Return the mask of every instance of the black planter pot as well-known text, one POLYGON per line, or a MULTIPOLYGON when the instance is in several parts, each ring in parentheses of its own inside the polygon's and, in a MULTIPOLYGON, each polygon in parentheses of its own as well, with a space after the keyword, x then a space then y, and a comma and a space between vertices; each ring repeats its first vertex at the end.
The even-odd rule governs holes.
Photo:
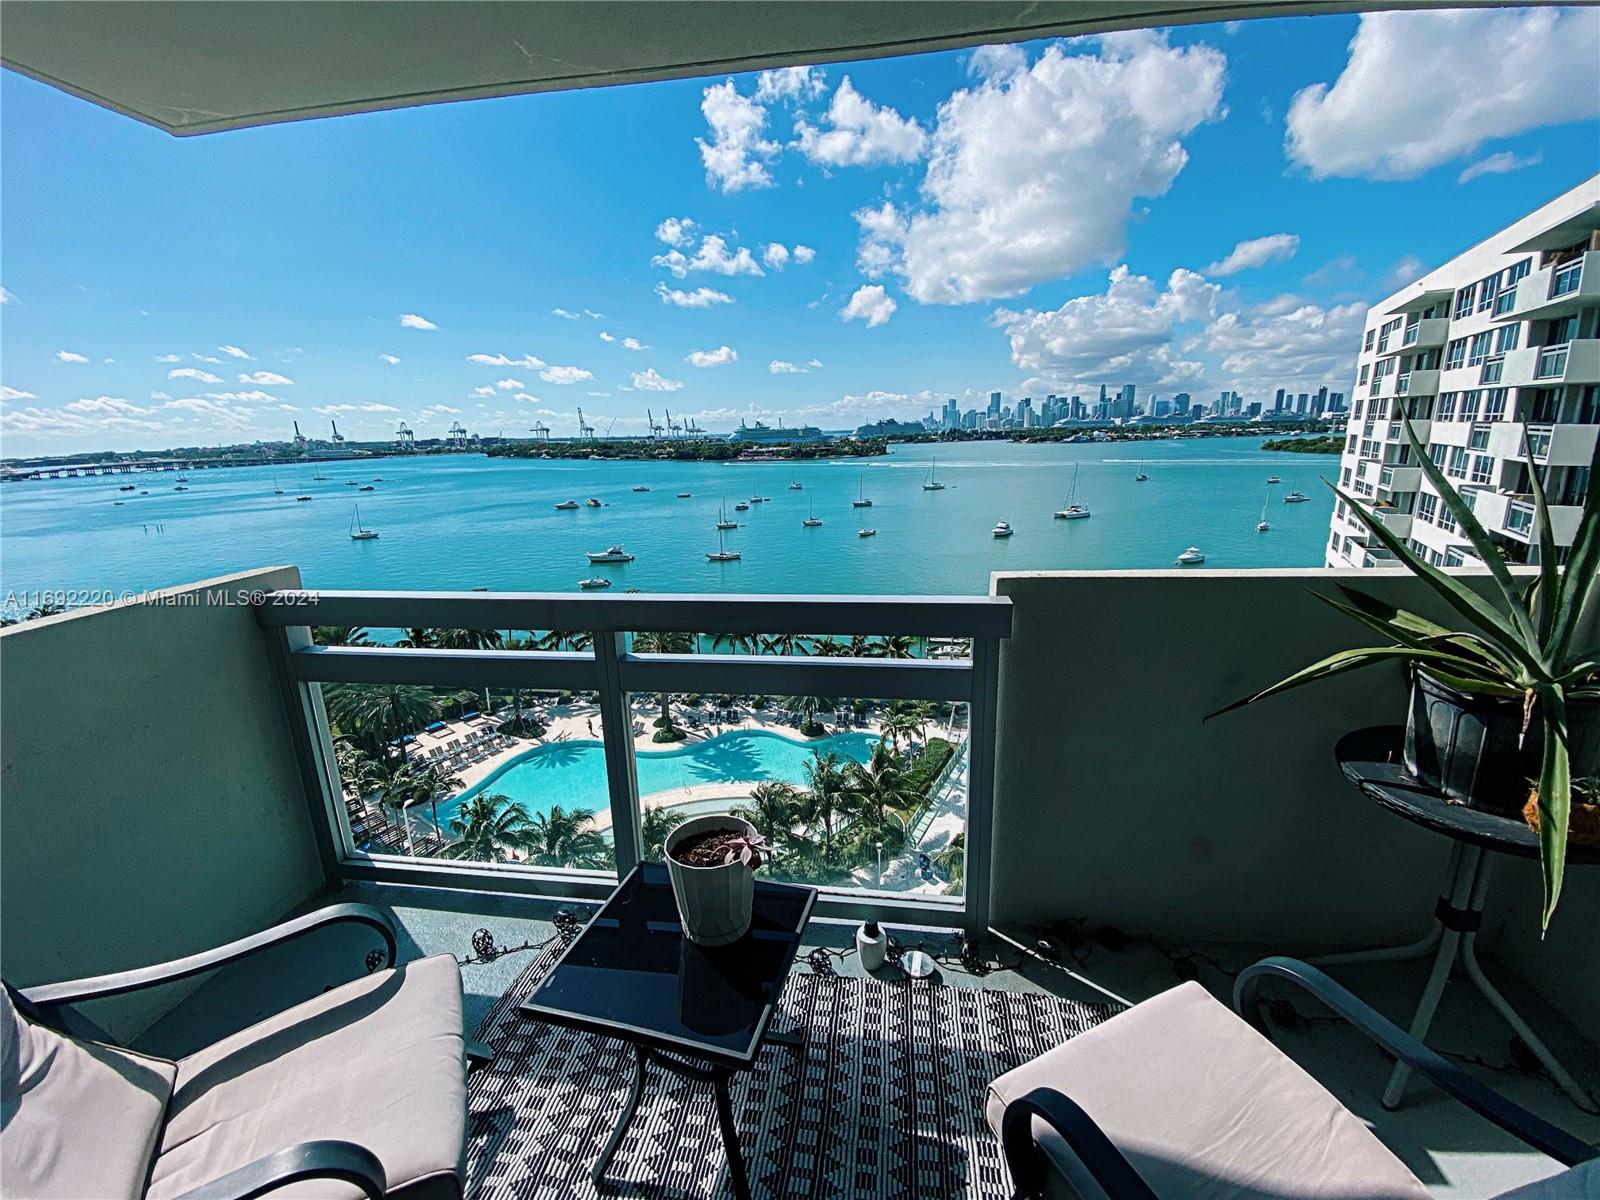
MULTIPOLYGON (((1525 743, 1522 738, 1523 704, 1518 700, 1479 696, 1457 691, 1421 671, 1414 675, 1404 748, 1404 766, 1425 784, 1470 807, 1511 815, 1519 814, 1541 769, 1543 736, 1536 708, 1525 743)), ((1568 706, 1568 744, 1572 778, 1593 775, 1600 760, 1600 704, 1582 701, 1568 706)))

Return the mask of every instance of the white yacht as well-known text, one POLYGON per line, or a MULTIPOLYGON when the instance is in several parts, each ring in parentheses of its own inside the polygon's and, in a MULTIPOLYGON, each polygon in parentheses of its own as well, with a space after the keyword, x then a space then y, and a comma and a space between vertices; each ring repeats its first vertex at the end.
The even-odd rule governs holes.
POLYGON ((1139 469, 1135 477, 1135 481, 1147 481, 1149 478, 1148 474, 1144 471, 1142 460, 1140 460, 1139 469))
POLYGON ((873 503, 872 500, 864 496, 864 476, 858 480, 858 498, 852 502, 852 507, 857 508, 864 508, 871 507, 873 503))
POLYGON ((1190 546, 1176 558, 1175 563, 1181 565, 1190 565, 1202 563, 1206 560, 1206 556, 1198 547, 1190 546))
POLYGON ((991 532, 994 538, 1008 538, 1012 536, 1014 531, 1007 521, 1001 520, 994 527, 991 532))
POLYGON ((1281 484, 1281 478, 1276 475, 1270 475, 1265 482, 1269 485, 1281 484))
POLYGON ((877 532, 876 528, 863 528, 858 531, 858 538, 868 538, 876 536, 877 532))
POLYGON ((738 527, 737 521, 729 519, 726 514, 725 505, 719 508, 719 516, 715 527, 720 530, 734 529, 738 527))
POLYGON ((709 561, 716 562, 738 561, 741 557, 741 552, 737 550, 729 550, 725 548, 723 532, 719 528, 719 549, 715 552, 708 552, 706 556, 709 561))
POLYGON ((632 488, 632 491, 636 493, 647 493, 651 491, 650 487, 643 485, 637 485, 632 488))
POLYGON ((608 588, 613 585, 610 579, 599 577, 590 577, 579 581, 578 588, 585 590, 594 590, 608 588))
POLYGON ((814 508, 808 505, 808 516, 802 522, 803 527, 809 528, 821 526, 823 523, 822 519, 814 517, 814 508))
POLYGON ((570 499, 556 504, 555 503, 554 508, 559 511, 566 511, 575 510, 580 507, 579 503, 575 500, 570 499))
POLYGON ((750 510, 750 503, 742 501, 735 504, 734 509, 735 512, 745 512, 750 510))
POLYGON ((691 498, 691 492, 680 492, 676 494, 676 498, 683 499, 691 498))
POLYGON ((598 509, 604 506, 600 500, 590 497, 584 503, 589 507, 598 509))
POLYGON ((803 485, 796 479, 792 477, 789 485, 787 485, 789 490, 803 490, 803 485))
POLYGON ((1261 533, 1270 531, 1270 525, 1266 518, 1268 498, 1264 498, 1263 504, 1259 520, 1256 526, 1256 532, 1261 533))
POLYGON ((945 490, 945 485, 937 481, 936 476, 936 459, 931 463, 929 472, 922 485, 923 491, 930 491, 945 490))
POLYGON ((1087 506, 1075 502, 1079 468, 1076 464, 1071 487, 1063 509, 1057 510, 1053 514, 1055 518, 1067 520, 1086 519, 1092 515, 1087 506))
POLYGON ((367 529, 361 524, 359 514, 359 507, 357 506, 354 513, 349 535, 352 540, 360 541, 377 539, 379 535, 377 531, 367 529))
POLYGON ((624 547, 619 544, 608 547, 604 552, 586 552, 586 556, 591 564, 614 563, 625 563, 633 561, 636 556, 625 551, 624 547))
POLYGON ((1310 497, 1297 490, 1293 490, 1284 496, 1284 503, 1290 503, 1288 504, 1309 502, 1310 497))

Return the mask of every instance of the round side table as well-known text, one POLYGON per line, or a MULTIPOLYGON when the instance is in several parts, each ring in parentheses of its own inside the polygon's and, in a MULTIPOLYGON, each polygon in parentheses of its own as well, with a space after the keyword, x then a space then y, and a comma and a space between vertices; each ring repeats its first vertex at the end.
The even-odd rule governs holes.
MULTIPOLYGON (((1344 774, 1363 795, 1405 819, 1452 839, 1445 885, 1436 904, 1430 929, 1421 939, 1408 945, 1342 953, 1311 960, 1321 966, 1421 958, 1433 953, 1433 965, 1408 1031, 1424 1041, 1457 957, 1473 983, 1575 1104, 1587 1112, 1600 1112, 1593 1097, 1578 1084, 1487 977, 1478 961, 1475 944, 1496 854, 1538 859, 1539 836, 1521 820, 1463 806, 1421 783, 1402 764, 1403 729, 1396 725, 1354 731, 1339 740, 1334 753, 1344 774)), ((1381 1098, 1386 1109, 1398 1109, 1409 1072, 1407 1065, 1397 1062, 1381 1098)), ((1600 848, 1568 844, 1567 867, 1600 863, 1600 848)))

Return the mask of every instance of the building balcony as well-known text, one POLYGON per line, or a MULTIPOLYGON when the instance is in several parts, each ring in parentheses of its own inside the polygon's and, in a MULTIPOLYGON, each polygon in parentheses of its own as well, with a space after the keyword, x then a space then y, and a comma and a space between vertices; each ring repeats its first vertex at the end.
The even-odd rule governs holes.
POLYGON ((1401 331, 1398 336, 1392 336, 1388 348, 1380 353, 1380 357, 1392 356, 1404 352, 1412 352, 1443 346, 1447 339, 1449 318, 1424 318, 1401 331))
MULTIPOLYGON (((941 956, 938 986, 1026 991, 1112 1006, 1154 995, 1198 968, 1204 985, 1225 996, 1231 971, 1267 953, 1313 954, 1410 941, 1434 904, 1449 845, 1364 801, 1338 773, 1331 747, 1348 729, 1402 718, 1406 691, 1399 670, 1340 680, 1208 723, 1204 714, 1301 664, 1369 638, 1309 595, 1356 575, 1318 570, 997 574, 988 598, 789 598, 300 592, 298 571, 283 567, 179 589, 137 602, 30 621, 0 633, 3 796, 0 889, 7 981, 22 986, 154 962, 225 942, 334 897, 376 904, 399 924, 402 960, 443 952, 461 958, 469 1034, 536 957, 479 953, 481 929, 501 948, 548 942, 560 906, 586 916, 633 859, 651 854, 640 833, 649 714, 664 690, 697 747, 726 722, 723 703, 695 708, 688 697, 730 692, 741 723, 764 719, 778 737, 801 740, 751 695, 872 695, 866 729, 895 698, 965 707, 965 719, 910 735, 925 747, 947 731, 964 749, 958 768, 939 772, 940 813, 903 825, 911 845, 934 850, 931 882, 912 867, 902 875, 868 864, 826 881, 804 948, 845 948, 864 913, 941 956), (400 684, 493 695, 434 731, 421 724, 392 753, 436 764, 463 722, 568 762, 592 743, 563 733, 591 713, 603 751, 600 811, 615 813, 609 856, 579 867, 430 856, 428 802, 388 814, 400 836, 374 841, 329 725, 336 688, 400 684), (453 650, 313 643, 311 626, 584 629, 543 649, 453 650), (748 635, 829 627, 844 637, 901 638, 909 659, 752 654, 748 635), (656 626, 726 632, 730 644, 704 653, 653 652, 634 636, 656 626), (1081 613, 1119 612, 1139 638, 1084 638, 1081 613), (990 966, 975 974, 956 955, 960 930, 981 934, 990 966), (502 733, 529 711, 550 722, 544 733, 502 733), (84 725, 84 680, 103 719, 84 725), (1073 930, 1138 932, 1070 941, 1073 930), (1130 734, 1128 711, 1148 717, 1130 734)), ((1477 943, 1488 970, 1568 1063, 1600 1062, 1584 914, 1600 900, 1599 882, 1576 870, 1548 939, 1532 937, 1540 885, 1534 863, 1505 859, 1477 943)), ((1414 1093, 1395 1116, 1377 1102, 1387 1064, 1329 1026, 1282 1035, 1296 1057, 1440 1188, 1477 1195, 1553 1172, 1553 1165, 1414 1093)), ((265 971, 236 966, 152 998, 97 1001, 96 1022, 151 1053, 181 1054, 188 1038, 251 1025, 293 992, 319 992, 329 948, 307 945, 314 959, 276 958, 265 971)), ((1436 1042, 1498 1062, 1504 1037, 1477 1009, 1444 1005, 1436 1042)), ((1494 1075, 1492 1086, 1593 1139, 1600 1127, 1538 1079, 1494 1075)), ((1421 962, 1360 976, 1359 989, 1389 1012, 1409 1011, 1423 982, 1421 962)), ((1440 617, 1426 590, 1397 571, 1358 578, 1378 598, 1440 617)), ((492 739, 476 739, 462 774, 500 789, 521 789, 492 739)), ((861 730, 847 705, 821 714, 826 736, 861 730)), ((830 1046, 884 1034, 836 1023, 830 1046)), ((892 1035, 920 1052, 928 1031, 915 1022, 892 1035)), ((1382 548, 1353 547, 1363 566, 1394 566, 1382 548)), ((568 786, 536 773, 531 803, 568 786)), ((832 957, 839 973, 861 976, 855 959, 832 957)))
POLYGON ((1527 445, 1532 444, 1534 460, 1555 467, 1584 467, 1592 461, 1600 426, 1577 424, 1528 424, 1497 422, 1489 427, 1489 439, 1486 452, 1498 458, 1527 461, 1527 445), (1523 440, 1525 428, 1528 441, 1523 440))
POLYGON ((1398 375, 1395 380, 1394 394, 1398 396, 1407 396, 1414 395, 1422 396, 1438 394, 1440 372, 1436 369, 1416 369, 1398 375))
POLYGON ((1379 507, 1374 510, 1374 515, 1384 526, 1398 538, 1405 540, 1410 537, 1413 520, 1413 513, 1400 511, 1394 508, 1379 507))
POLYGON ((1600 339, 1580 339, 1554 346, 1526 347, 1507 352, 1504 357, 1503 383, 1510 386, 1557 386, 1567 384, 1584 384, 1600 382, 1600 339))
POLYGON ((1497 305, 1495 311, 1496 320, 1523 321, 1563 316, 1600 302, 1600 252, 1590 251, 1566 263, 1534 271, 1520 280, 1513 294, 1515 298, 1502 313, 1497 305))
POLYGON ((1417 491, 1421 477, 1421 468, 1415 465, 1383 465, 1380 470, 1377 485, 1380 492, 1386 494, 1400 494, 1417 491))

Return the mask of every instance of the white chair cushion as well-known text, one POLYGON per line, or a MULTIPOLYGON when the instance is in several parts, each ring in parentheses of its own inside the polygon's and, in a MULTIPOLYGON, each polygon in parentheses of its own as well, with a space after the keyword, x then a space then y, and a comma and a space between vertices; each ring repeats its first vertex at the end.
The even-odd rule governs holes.
MULTIPOLYGON (((331 1139, 355 1142, 372 1151, 384 1166, 389 1193, 405 1190, 406 1196, 460 1195, 464 1173, 466 1099, 461 980, 455 958, 440 954, 336 988, 177 1062, 178 1077, 149 1190, 150 1200, 167 1200, 271 1153, 303 1141, 331 1139)), ((360 1195, 353 1186, 320 1180, 273 1192, 274 1198, 301 1196, 329 1200, 360 1195)))
POLYGON ((1494 1200, 1600 1200, 1600 1159, 1594 1159, 1558 1173, 1545 1179, 1521 1186, 1510 1191, 1497 1194, 1494 1200))
MULTIPOLYGON (((1429 1191, 1363 1124, 1308 1074, 1197 983, 1189 982, 1149 999, 1000 1077, 990 1085, 985 1114, 998 1135, 1005 1104, 1039 1086, 1055 1088, 1084 1108, 1161 1200, 1429 1200, 1429 1191)), ((1061 1176, 1051 1182, 1062 1196, 1094 1195, 1065 1141, 1036 1118, 1034 1138, 1061 1176)))
POLYGON ((18 1014, 6 989, 0 987, 0 1169, 0 1189, 5 1196, 38 1200, 128 1199, 142 1194, 177 1071, 175 1063, 60 1034, 18 1014))

